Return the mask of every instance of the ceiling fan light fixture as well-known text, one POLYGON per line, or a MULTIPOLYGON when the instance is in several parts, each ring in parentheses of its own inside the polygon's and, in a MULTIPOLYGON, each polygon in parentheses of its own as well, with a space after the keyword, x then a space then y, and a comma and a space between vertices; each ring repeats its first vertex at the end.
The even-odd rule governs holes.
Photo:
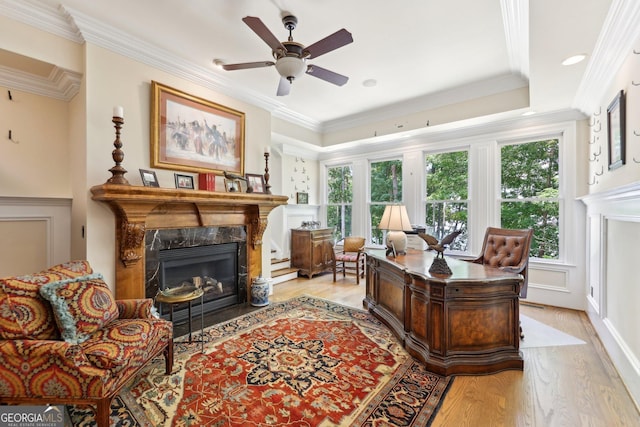
POLYGON ((306 66, 305 62, 303 59, 291 56, 285 56, 277 60, 275 66, 279 74, 283 77, 291 81, 301 75, 305 72, 306 66))

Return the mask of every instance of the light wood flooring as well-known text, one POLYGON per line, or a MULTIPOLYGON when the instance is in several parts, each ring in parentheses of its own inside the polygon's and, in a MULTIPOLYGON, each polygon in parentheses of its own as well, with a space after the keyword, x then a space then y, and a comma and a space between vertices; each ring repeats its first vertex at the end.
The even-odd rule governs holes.
MULTIPOLYGON (((587 344, 522 349, 524 360, 524 371, 509 371, 483 376, 460 376, 456 377, 433 423, 433 427, 535 426, 546 427, 562 427, 587 426, 591 427, 640 426, 640 415, 599 340, 585 313, 573 310, 529 304, 522 300, 520 313, 582 340, 587 344)), ((332 283, 332 274, 322 274, 311 279, 301 278, 275 285, 270 302, 281 302, 300 295, 315 296, 353 307, 363 309, 362 302, 365 295, 364 279, 357 287, 354 276, 348 275, 346 279, 339 277, 336 283, 332 283)))

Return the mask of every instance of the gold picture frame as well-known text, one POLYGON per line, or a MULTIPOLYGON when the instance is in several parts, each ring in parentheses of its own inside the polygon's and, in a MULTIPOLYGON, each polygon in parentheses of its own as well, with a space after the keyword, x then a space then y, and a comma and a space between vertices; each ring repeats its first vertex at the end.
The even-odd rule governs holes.
POLYGON ((152 80, 151 85, 152 100, 151 111, 151 167, 193 172, 221 174, 225 171, 244 176, 245 128, 245 114, 241 112, 189 94, 156 82, 152 80))

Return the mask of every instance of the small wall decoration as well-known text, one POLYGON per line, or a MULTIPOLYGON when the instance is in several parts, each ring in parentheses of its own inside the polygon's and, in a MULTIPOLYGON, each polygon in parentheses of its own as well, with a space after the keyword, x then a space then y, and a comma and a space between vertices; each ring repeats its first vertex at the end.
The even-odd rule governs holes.
POLYGON ((143 169, 139 169, 143 185, 146 187, 159 187, 159 184, 155 171, 147 170, 143 169))
POLYGON ((308 193, 301 192, 297 192, 296 195, 296 200, 297 204, 308 204, 308 193))
POLYGON ((608 135, 608 147, 609 161, 608 166, 609 170, 615 169, 625 164, 625 98, 624 93, 621 89, 615 97, 607 109, 608 135))
POLYGON ((175 173, 174 175, 175 177, 175 184, 176 188, 181 189, 194 189, 194 180, 193 176, 188 175, 184 175, 175 173))
POLYGON ((224 170, 244 175, 244 148, 245 114, 235 110, 177 90, 152 80, 151 131, 151 166, 153 167, 203 173, 216 173, 221 175, 224 170))
POLYGON ((264 176, 259 174, 246 174, 247 192, 260 193, 265 193, 265 183, 264 176))

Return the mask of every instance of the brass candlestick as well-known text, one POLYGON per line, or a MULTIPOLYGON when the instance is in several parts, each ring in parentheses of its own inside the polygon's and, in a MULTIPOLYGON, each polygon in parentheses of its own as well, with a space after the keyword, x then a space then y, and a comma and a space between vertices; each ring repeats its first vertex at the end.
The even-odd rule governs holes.
POLYGON ((270 154, 267 152, 264 153, 265 161, 265 172, 264 176, 265 184, 265 193, 268 194, 272 194, 270 189, 271 187, 269 184, 269 179, 270 175, 269 174, 268 161, 270 154))
POLYGON ((112 118, 116 131, 116 138, 113 144, 115 148, 112 152, 112 157, 115 163, 115 166, 108 170, 112 173, 112 177, 107 180, 107 183, 112 184, 116 184, 129 185, 129 183, 123 175, 128 171, 120 165, 124 158, 124 153, 121 148, 123 144, 120 139, 120 131, 124 122, 124 118, 115 116, 112 118))

